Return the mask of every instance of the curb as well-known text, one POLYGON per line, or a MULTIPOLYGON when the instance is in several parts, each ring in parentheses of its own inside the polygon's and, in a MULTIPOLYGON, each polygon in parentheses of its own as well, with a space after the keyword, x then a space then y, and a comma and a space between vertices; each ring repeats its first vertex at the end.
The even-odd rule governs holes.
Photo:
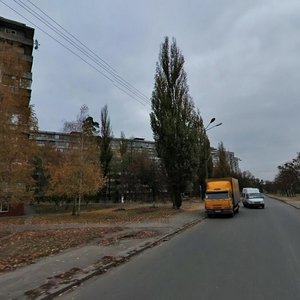
POLYGON ((280 199, 275 196, 272 196, 268 195, 268 197, 281 202, 291 206, 299 210, 300 209, 299 207, 294 205, 290 202, 287 201, 289 200, 286 200, 280 199))
POLYGON ((203 216, 183 225, 179 228, 151 242, 148 241, 135 249, 130 251, 124 256, 114 258, 113 260, 105 264, 101 264, 97 266, 97 263, 86 268, 82 270, 84 274, 80 274, 76 279, 76 275, 68 282, 59 284, 58 286, 44 290, 42 289, 47 287, 47 284, 40 286, 33 290, 27 291, 26 290, 25 295, 29 295, 32 291, 39 291, 39 293, 33 298, 29 296, 31 299, 44 300, 49 300, 54 298, 76 287, 85 281, 95 276, 100 275, 106 272, 110 269, 118 266, 128 261, 133 257, 139 254, 148 249, 156 246, 164 242, 169 240, 176 235, 201 222, 206 218, 203 216), (40 294, 45 293, 42 295, 40 294))

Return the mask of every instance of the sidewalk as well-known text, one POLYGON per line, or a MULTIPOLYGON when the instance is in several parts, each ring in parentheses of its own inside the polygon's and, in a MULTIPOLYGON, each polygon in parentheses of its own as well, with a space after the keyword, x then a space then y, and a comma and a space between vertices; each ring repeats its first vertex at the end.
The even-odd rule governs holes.
POLYGON ((104 237, 108 240, 113 240, 117 235, 119 240, 106 246, 97 242, 67 250, 59 254, 43 258, 35 263, 10 272, 4 273, 0 275, 0 299, 51 299, 92 277, 105 272, 110 268, 118 265, 127 261, 133 256, 143 251, 169 239, 180 232, 200 222, 204 219, 204 213, 202 209, 199 211, 184 211, 169 218, 166 222, 128 223, 123 225, 122 239, 119 232, 104 237), (140 239, 136 238, 132 238, 132 233, 142 231, 147 235, 140 239))
POLYGON ((274 199, 285 203, 291 206, 292 206, 297 209, 300 209, 300 201, 298 200, 292 200, 286 197, 282 197, 275 195, 268 195, 269 197, 274 199))

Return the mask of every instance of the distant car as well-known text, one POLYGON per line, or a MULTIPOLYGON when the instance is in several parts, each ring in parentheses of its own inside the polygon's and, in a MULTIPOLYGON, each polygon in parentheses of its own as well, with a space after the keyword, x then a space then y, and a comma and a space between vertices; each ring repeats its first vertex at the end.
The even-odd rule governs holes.
POLYGON ((259 207, 264 208, 265 206, 264 200, 264 196, 260 193, 259 189, 255 188, 243 188, 242 193, 242 198, 243 206, 246 207, 259 207))

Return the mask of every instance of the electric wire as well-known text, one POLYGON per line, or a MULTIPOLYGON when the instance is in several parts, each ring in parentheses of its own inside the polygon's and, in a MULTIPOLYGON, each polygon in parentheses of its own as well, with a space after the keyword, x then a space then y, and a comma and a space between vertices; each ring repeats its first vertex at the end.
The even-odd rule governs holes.
POLYGON ((113 71, 116 76, 126 83, 132 88, 142 95, 145 99, 149 101, 149 98, 137 89, 124 79, 120 76, 118 74, 116 70, 109 64, 97 54, 83 43, 76 37, 66 29, 63 27, 47 14, 43 11, 37 6, 29 0, 27 0, 28 2, 42 13, 53 22, 78 42, 91 53, 96 56, 99 60, 113 71))
POLYGON ((28 2, 38 10, 49 19, 58 26, 64 31, 67 33, 76 40, 82 45, 86 48, 92 53, 100 59, 104 64, 110 68, 115 72, 117 71, 110 65, 106 62, 99 56, 94 52, 91 50, 78 39, 71 33, 63 27, 52 18, 49 15, 39 8, 39 7, 29 0, 26 1, 28 2))
MULTIPOLYGON (((106 63, 104 64, 100 62, 96 59, 83 48, 79 46, 71 39, 67 36, 61 31, 51 24, 46 20, 39 14, 35 12, 22 1, 20 0, 12 0, 16 3, 43 23, 52 30, 69 43, 79 51, 88 57, 95 63, 102 68, 112 76, 113 76, 116 81, 125 88, 138 97, 147 104, 150 104, 149 99, 135 88, 129 84, 129 83, 124 80, 106 63)), ((60 27, 66 32, 70 35, 65 29, 56 22, 54 21, 60 27)), ((78 41, 86 48, 88 48, 76 38, 74 38, 78 41)), ((43 12, 48 18, 53 19, 43 12)), ((36 5, 33 6, 37 7, 36 5)), ((71 36, 73 37, 72 33, 71 36)), ((103 61, 102 58, 101 61, 103 61)))
MULTIPOLYGON (((43 18, 42 18, 40 14, 30 11, 31 9, 27 7, 28 6, 21 1, 18 1, 22 3, 18 3, 16 0, 12 0, 15 2, 26 10, 56 33, 66 40, 74 47, 89 58, 113 77, 113 78, 110 77, 98 68, 89 62, 80 55, 71 49, 56 38, 51 35, 46 31, 39 26, 34 23, 19 12, 15 9, 10 6, 2 0, 0 2, 16 13, 45 34, 88 65, 103 76, 114 84, 114 86, 129 96, 137 101, 142 105, 148 108, 151 105, 149 99, 121 77, 116 73, 112 67, 99 57, 100 60, 105 62, 103 63, 108 66, 106 67, 93 57, 80 47, 77 46, 73 41, 43 18)), ((82 43, 78 39, 78 41, 92 53, 96 55, 94 52, 89 49, 82 43)), ((74 36, 66 31, 69 34, 73 37, 74 36)))
POLYGON ((140 94, 133 90, 126 84, 121 80, 119 78, 121 77, 116 77, 109 69, 101 64, 93 57, 82 48, 80 47, 75 43, 68 37, 60 31, 58 30, 47 21, 43 19, 41 15, 32 11, 28 6, 21 1, 13 0, 15 2, 28 12, 31 14, 47 26, 57 34, 61 37, 68 42, 79 51, 88 57, 95 63, 111 75, 112 75, 117 82, 119 84, 129 91, 131 93, 138 97, 148 105, 151 104, 147 101, 149 101, 145 96, 146 100, 141 98, 140 94))

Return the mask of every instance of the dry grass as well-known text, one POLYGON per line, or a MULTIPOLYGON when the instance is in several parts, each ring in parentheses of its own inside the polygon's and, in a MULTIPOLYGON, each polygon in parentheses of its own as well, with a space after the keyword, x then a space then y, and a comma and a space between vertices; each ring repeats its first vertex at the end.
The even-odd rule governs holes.
POLYGON ((66 213, 60 213, 42 214, 34 215, 29 217, 25 216, 13 217, 4 217, 0 218, 0 230, 5 230, 6 225, 41 224, 41 225, 50 224, 122 224, 130 222, 155 221, 153 220, 163 221, 173 215, 185 211, 199 210, 203 204, 198 200, 193 200, 189 201, 184 201, 180 210, 173 209, 171 204, 158 204, 154 207, 150 204, 132 204, 120 205, 110 208, 95 209, 90 211, 82 211, 79 216, 72 216, 70 212, 66 213))
MULTIPOLYGON (((156 206, 141 204, 127 205, 110 208, 99 209, 91 211, 82 211, 80 216, 73 216, 69 213, 64 213, 36 215, 29 217, 4 217, 0 218, 0 272, 12 270, 35 261, 39 258, 54 254, 69 248, 88 243, 96 239, 101 240, 106 239, 108 233, 118 232, 122 230, 122 224, 149 221, 165 222, 170 216, 187 211, 200 210, 202 204, 198 201, 184 201, 181 210, 173 209, 171 204, 160 204, 156 206)), ((140 232, 141 236, 145 237, 153 232, 140 232)), ((135 238, 141 238, 137 232, 135 238)))
POLYGON ((200 199, 194 199, 189 201, 183 202, 183 204, 181 208, 184 211, 198 211, 202 209, 204 209, 204 202, 199 200, 200 199))
POLYGON ((104 237, 105 234, 115 232, 122 230, 120 227, 109 227, 104 228, 74 228, 54 230, 48 230, 16 232, 2 237, 0 247, 0 272, 12 270, 24 265, 34 262, 36 259, 57 253, 63 250, 83 244, 87 243, 94 239, 104 237))
POLYGON ((82 211, 79 216, 72 216, 71 213, 62 213, 52 214, 36 215, 29 217, 22 216, 20 217, 6 217, 0 218, 0 228, 12 224, 18 225, 27 224, 75 224, 120 224, 130 222, 138 222, 152 220, 162 220, 171 216, 179 212, 179 211, 171 208, 171 206, 159 206, 155 207, 142 205, 143 206, 129 207, 109 208, 90 211, 82 211))

